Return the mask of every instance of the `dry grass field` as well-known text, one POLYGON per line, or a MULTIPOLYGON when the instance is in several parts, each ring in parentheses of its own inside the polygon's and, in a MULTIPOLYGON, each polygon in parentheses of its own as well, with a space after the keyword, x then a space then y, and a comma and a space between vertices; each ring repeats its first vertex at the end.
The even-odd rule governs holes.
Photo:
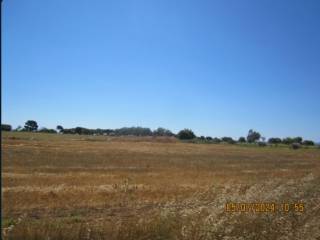
POLYGON ((170 138, 131 138, 43 134, 37 133, 2 133, 2 233, 4 239, 45 239, 49 240, 80 239, 197 239, 320 239, 320 150, 315 148, 294 150, 282 147, 252 147, 218 144, 202 144, 182 143, 170 138), (224 205, 229 202, 242 203, 291 203, 289 211, 263 212, 227 212, 224 205), (304 204, 303 211, 298 211, 293 207, 296 202, 304 204))

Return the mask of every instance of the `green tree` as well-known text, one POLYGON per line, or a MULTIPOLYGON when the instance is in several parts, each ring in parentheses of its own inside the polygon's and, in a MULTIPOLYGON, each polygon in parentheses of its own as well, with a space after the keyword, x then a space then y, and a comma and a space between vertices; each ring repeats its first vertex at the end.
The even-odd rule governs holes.
POLYGON ((185 129, 181 130, 178 134, 178 138, 183 140, 190 139, 194 139, 196 136, 191 129, 185 129))
POLYGON ((250 129, 247 136, 247 142, 252 143, 257 141, 261 138, 261 134, 260 133, 255 131, 251 129, 250 129))
POLYGON ((279 138, 269 138, 268 141, 269 144, 279 144, 283 141, 279 138))
POLYGON ((11 131, 12 130, 12 126, 8 124, 1 124, 1 131, 11 131))
POLYGON ((294 139, 293 137, 293 142, 298 143, 300 143, 301 144, 303 140, 302 137, 295 137, 294 139))
POLYGON ((157 129, 153 131, 153 134, 156 136, 173 136, 173 134, 170 130, 160 127, 158 128, 157 129))
POLYGON ((45 128, 41 128, 39 131, 39 132, 46 133, 57 133, 57 131, 53 129, 48 129, 44 127, 45 128))
POLYGON ((309 140, 305 140, 301 143, 306 146, 314 146, 315 144, 313 141, 309 140))
POLYGON ((290 137, 287 137, 283 139, 282 142, 282 143, 286 144, 290 144, 294 143, 294 139, 290 137))
POLYGON ((24 128, 26 131, 36 131, 38 129, 38 125, 36 121, 32 120, 27 120, 29 121, 26 121, 24 128))
POLYGON ((229 137, 222 137, 221 139, 222 141, 230 144, 234 144, 235 142, 235 140, 233 138, 229 137))
POLYGON ((64 128, 60 125, 56 125, 58 126, 56 128, 58 132, 63 132, 64 128))
POLYGON ((217 144, 220 143, 221 143, 221 139, 216 137, 215 136, 212 140, 212 142, 217 144))

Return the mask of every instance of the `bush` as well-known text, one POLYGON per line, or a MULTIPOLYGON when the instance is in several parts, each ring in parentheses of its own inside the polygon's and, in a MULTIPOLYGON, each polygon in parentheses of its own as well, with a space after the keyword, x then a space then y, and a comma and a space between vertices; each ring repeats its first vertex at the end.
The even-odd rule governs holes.
POLYGON ((53 129, 52 129, 43 128, 39 130, 39 132, 44 133, 57 133, 57 131, 53 129))
POLYGON ((252 143, 257 141, 261 138, 261 134, 260 133, 255 131, 251 129, 252 130, 249 130, 247 137, 247 142, 252 143))
POLYGON ((246 141, 245 137, 240 137, 238 140, 239 143, 245 143, 246 141))
POLYGON ((269 144, 279 144, 283 141, 279 138, 270 138, 268 141, 269 144))
POLYGON ((12 130, 12 126, 8 124, 1 124, 1 131, 11 131, 12 130))
POLYGON ((217 144, 221 142, 221 139, 220 139, 216 137, 212 139, 212 142, 217 144))
POLYGON ((32 120, 27 120, 29 121, 26 121, 24 128, 25 131, 36 131, 38 129, 38 125, 36 121, 32 120))
POLYGON ((294 139, 293 137, 293 142, 296 143, 297 143, 301 144, 303 140, 302 137, 295 137, 294 139))
POLYGON ((58 132, 63 133, 64 129, 61 125, 57 125, 56 129, 57 129, 58 132))
POLYGON ((138 127, 133 127, 127 128, 129 127, 125 127, 118 129, 114 130, 114 134, 118 136, 132 135, 133 136, 153 136, 153 133, 150 128, 138 127))
POLYGON ((183 129, 185 130, 181 130, 178 134, 179 135, 177 135, 179 139, 184 140, 190 139, 194 139, 196 136, 191 129, 183 129))
POLYGON ((285 138, 282 140, 282 143, 287 144, 293 144, 294 143, 294 139, 289 137, 285 138))
POLYGON ((258 142, 258 146, 263 147, 267 146, 268 145, 264 142, 258 142))
POLYGON ((292 143, 291 145, 292 149, 296 150, 300 148, 301 146, 301 144, 299 143, 292 143))
POLYGON ((230 144, 234 144, 235 143, 235 139, 234 141, 231 137, 224 137, 223 136, 222 141, 230 144))
POLYGON ((174 135, 170 130, 163 128, 160 127, 158 128, 157 129, 153 131, 153 135, 158 136, 172 136, 174 135))
POLYGON ((316 144, 312 141, 310 140, 306 140, 302 142, 303 145, 308 146, 313 146, 316 144))

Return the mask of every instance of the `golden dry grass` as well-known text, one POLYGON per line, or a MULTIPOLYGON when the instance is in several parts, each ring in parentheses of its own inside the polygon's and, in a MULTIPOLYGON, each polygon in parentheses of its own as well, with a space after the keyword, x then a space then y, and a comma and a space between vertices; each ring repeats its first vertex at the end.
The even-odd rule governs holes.
POLYGON ((320 194, 319 190, 320 176, 320 150, 315 148, 294 150, 287 148, 268 147, 262 148, 231 145, 182 143, 170 138, 130 138, 90 137, 86 136, 19 133, 3 133, 2 146, 2 184, 3 204, 2 209, 3 231, 5 239, 239 239, 314 239, 320 239, 320 194), (302 214, 292 211, 286 213, 228 213, 224 211, 225 203, 230 202, 305 202, 305 210, 302 214))

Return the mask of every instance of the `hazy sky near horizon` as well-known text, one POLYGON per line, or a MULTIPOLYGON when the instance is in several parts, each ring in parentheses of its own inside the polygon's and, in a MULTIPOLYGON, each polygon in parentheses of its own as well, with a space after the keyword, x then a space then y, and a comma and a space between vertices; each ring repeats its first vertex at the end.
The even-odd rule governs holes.
POLYGON ((91 128, 117 128, 125 126, 164 127, 176 132, 183 128, 191 128, 199 135, 239 137, 245 135, 251 127, 267 137, 301 136, 320 142, 320 0, 263 0, 259 1, 251 0, 191 0, 128 0, 118 1, 92 0, 88 1, 76 0, 4 0, 2 4, 2 122, 22 126, 27 119, 34 119, 41 126, 54 128, 58 124, 68 127, 81 126, 91 128))

